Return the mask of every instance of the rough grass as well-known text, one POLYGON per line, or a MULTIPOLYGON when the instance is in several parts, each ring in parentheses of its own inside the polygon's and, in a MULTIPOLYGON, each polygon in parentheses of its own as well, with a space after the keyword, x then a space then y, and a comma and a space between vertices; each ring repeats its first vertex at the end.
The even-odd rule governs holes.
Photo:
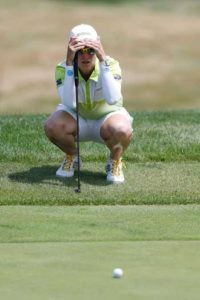
POLYGON ((200 203, 200 193, 199 178, 200 176, 199 163, 171 163, 135 164, 129 163, 125 172, 126 183, 119 185, 109 185, 106 181, 105 170, 104 172, 105 163, 85 163, 81 171, 81 193, 78 194, 73 191, 77 185, 76 179, 59 179, 55 177, 55 172, 59 165, 34 165, 26 164, 6 163, 1 165, 0 171, 1 175, 1 194, 0 205, 91 205, 104 205, 155 204, 179 204, 200 203))
POLYGON ((200 171, 199 165, 200 155, 200 140, 199 129, 200 111, 181 111, 177 112, 151 112, 135 113, 135 138, 124 156, 124 160, 127 167, 124 170, 126 180, 125 184, 115 186, 107 184, 105 174, 105 165, 108 153, 105 146, 93 143, 81 143, 81 156, 83 163, 81 171, 82 194, 73 193, 77 184, 76 178, 68 179, 59 179, 55 177, 55 172, 63 158, 63 154, 44 137, 43 124, 47 115, 5 116, 1 118, 1 126, 0 137, 2 142, 0 151, 1 165, 0 169, 1 175, 1 205, 21 204, 44 205, 83 205, 92 204, 96 205, 107 204, 177 204, 199 203, 200 187, 199 183, 200 171))
MULTIPOLYGON (((200 110, 191 110, 189 111, 177 111, 139 112, 133 114, 134 120, 134 139, 124 156, 126 161, 137 162, 143 163, 148 162, 163 161, 167 162, 174 161, 200 161, 200 136, 199 132, 200 114, 200 110)), ((48 115, 23 115, 21 116, 1 116, 0 123, 0 135, 1 143, 0 160, 5 162, 10 161, 36 163, 48 163, 57 162, 62 159, 62 153, 46 139, 44 132, 43 125, 48 115)), ((101 145, 89 142, 81 144, 81 156, 83 160, 88 162, 95 161, 105 162, 108 153, 105 147, 101 145)))

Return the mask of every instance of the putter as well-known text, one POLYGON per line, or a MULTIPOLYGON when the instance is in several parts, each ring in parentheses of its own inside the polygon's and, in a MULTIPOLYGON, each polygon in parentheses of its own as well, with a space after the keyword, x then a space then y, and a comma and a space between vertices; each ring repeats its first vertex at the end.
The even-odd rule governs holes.
POLYGON ((76 52, 74 60, 74 75, 75 87, 76 105, 76 115, 77 133, 77 155, 78 159, 77 182, 77 187, 75 188, 75 192, 79 193, 81 192, 80 183, 80 154, 79 137, 79 114, 78 97, 78 87, 79 83, 78 74, 78 53, 76 52))

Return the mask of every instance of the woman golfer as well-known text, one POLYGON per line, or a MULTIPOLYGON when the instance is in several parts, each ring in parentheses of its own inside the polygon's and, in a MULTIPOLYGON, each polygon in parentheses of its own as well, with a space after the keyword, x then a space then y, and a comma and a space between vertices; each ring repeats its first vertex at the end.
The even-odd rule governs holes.
POLYGON ((106 55, 98 35, 93 26, 82 24, 74 27, 69 34, 69 38, 66 59, 57 65, 55 74, 58 92, 61 102, 57 107, 55 112, 48 118, 45 124, 45 132, 50 141, 62 150, 66 154, 64 160, 59 168, 56 172, 56 176, 67 177, 74 177, 74 169, 77 164, 77 156, 76 137, 77 133, 76 110, 76 101, 74 77, 74 69, 73 67, 75 55, 77 52, 78 74, 79 79, 78 92, 79 114, 79 135, 80 141, 92 141, 105 144, 109 150, 109 156, 105 168, 107 181, 113 183, 120 183, 124 182, 124 176, 122 168, 122 155, 129 145, 132 137, 132 118, 123 106, 123 98, 121 92, 121 70, 118 62, 112 58, 106 55))

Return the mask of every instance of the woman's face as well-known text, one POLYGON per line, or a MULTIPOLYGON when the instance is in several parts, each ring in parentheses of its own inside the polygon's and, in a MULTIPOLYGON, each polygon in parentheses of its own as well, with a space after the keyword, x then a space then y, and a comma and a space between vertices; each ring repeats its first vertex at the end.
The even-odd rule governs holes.
POLYGON ((84 47, 86 48, 81 49, 78 53, 78 65, 79 69, 83 75, 86 75, 91 74, 94 69, 95 65, 96 57, 94 50, 90 48, 84 47))

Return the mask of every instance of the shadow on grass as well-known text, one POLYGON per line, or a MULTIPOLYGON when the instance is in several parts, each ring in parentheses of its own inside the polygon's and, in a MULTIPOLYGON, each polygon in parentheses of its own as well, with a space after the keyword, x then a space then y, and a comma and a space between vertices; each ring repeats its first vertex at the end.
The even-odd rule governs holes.
MULTIPOLYGON (((63 185, 74 186, 74 188, 77 184, 77 175, 76 171, 75 174, 73 178, 63 178, 57 177, 55 176, 56 168, 53 166, 42 166, 38 167, 34 167, 28 170, 20 172, 16 172, 9 175, 8 178, 13 181, 18 182, 32 184, 42 184, 60 185, 60 183, 63 183, 63 185)), ((81 170, 80 181, 88 184, 95 185, 104 186, 109 184, 106 181, 105 173, 101 172, 84 170, 81 170)))

